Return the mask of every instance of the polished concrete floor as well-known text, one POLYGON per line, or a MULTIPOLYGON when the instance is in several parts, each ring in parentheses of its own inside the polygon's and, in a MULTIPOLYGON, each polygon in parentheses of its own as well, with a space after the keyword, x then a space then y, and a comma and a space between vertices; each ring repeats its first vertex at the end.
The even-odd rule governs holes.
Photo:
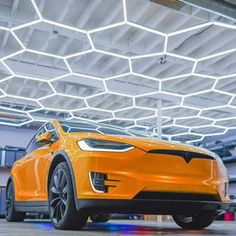
POLYGON ((100 223, 95 224, 90 222, 80 231, 63 231, 55 230, 52 226, 49 221, 37 220, 27 220, 23 223, 7 223, 4 219, 0 219, 0 236, 34 236, 38 235, 42 236, 48 236, 46 235, 54 236, 71 235, 69 236, 78 235, 90 236, 97 235, 102 235, 102 236, 111 234, 112 235, 232 235, 236 236, 236 222, 229 222, 217 221, 213 223, 210 227, 204 230, 183 230, 176 226, 174 222, 162 222, 147 221, 117 220, 112 220, 107 223, 100 223))

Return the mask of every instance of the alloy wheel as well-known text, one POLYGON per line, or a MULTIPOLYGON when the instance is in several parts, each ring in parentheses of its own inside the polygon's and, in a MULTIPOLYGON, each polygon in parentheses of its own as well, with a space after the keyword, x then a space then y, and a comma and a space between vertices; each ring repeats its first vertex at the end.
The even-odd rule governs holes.
POLYGON ((50 188, 49 199, 50 197, 50 212, 52 220, 57 224, 58 223, 62 220, 67 210, 68 206, 68 184, 67 180, 66 175, 63 169, 59 168, 58 168, 51 180, 52 182, 50 188))
POLYGON ((178 218, 184 223, 189 223, 193 222, 193 216, 188 216, 178 215, 178 218))
POLYGON ((6 215, 7 217, 10 213, 13 203, 13 188, 11 183, 10 183, 7 189, 6 200, 6 215))

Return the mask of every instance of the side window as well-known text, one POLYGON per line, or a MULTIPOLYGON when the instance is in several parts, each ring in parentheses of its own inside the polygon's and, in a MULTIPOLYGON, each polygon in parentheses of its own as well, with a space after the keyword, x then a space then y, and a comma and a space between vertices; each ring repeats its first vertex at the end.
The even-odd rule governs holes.
POLYGON ((37 133, 35 136, 35 139, 37 139, 37 137, 38 137, 42 134, 47 132, 46 128, 44 125, 37 133))
POLYGON ((36 143, 37 137, 44 133, 49 132, 51 135, 52 139, 57 140, 58 138, 57 130, 56 129, 51 123, 48 123, 42 127, 36 134, 32 139, 28 145, 26 151, 28 153, 29 153, 41 147, 42 146, 36 143))
POLYGON ((34 141, 34 150, 39 148, 41 145, 37 144, 36 141, 38 137, 42 134, 47 132, 46 126, 44 125, 37 133, 35 136, 34 141))
POLYGON ((35 142, 36 144, 35 140, 36 142, 35 135, 31 140, 26 149, 26 152, 27 154, 35 150, 35 142))
POLYGON ((53 124, 49 123, 47 123, 46 126, 47 133, 48 131, 51 135, 52 140, 58 140, 58 136, 57 131, 53 124))

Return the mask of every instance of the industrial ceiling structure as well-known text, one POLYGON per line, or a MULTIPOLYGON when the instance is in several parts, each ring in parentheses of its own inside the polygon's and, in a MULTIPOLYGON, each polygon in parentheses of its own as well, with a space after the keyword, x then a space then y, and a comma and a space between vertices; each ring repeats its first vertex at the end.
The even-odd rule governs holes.
POLYGON ((192 142, 201 140, 206 136, 224 134, 230 129, 236 128, 236 25, 233 19, 184 3, 177 7, 162 5, 157 1, 141 0, 14 0, 6 1, 0 0, 0 124, 15 126, 23 126, 37 122, 43 122, 52 118, 71 120, 93 121, 139 131, 156 130, 158 114, 162 114, 162 130, 163 138, 171 140, 192 142), (157 108, 158 100, 162 105, 160 112, 157 108))

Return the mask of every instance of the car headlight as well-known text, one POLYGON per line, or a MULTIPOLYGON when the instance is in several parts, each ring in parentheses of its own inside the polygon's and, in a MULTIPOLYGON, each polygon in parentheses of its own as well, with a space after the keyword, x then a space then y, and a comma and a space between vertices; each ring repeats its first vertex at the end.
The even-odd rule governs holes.
POLYGON ((130 150, 134 148, 134 146, 124 143, 109 141, 93 139, 86 139, 78 141, 78 144, 81 150, 87 151, 91 151, 108 152, 125 152, 130 150))

